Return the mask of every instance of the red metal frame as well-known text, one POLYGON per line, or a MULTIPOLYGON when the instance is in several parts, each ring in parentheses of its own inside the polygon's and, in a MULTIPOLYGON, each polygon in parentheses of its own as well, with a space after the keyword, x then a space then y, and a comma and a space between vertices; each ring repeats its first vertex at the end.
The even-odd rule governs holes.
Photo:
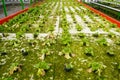
POLYGON ((113 23, 117 24, 119 28, 120 26, 120 21, 117 20, 101 12, 85 4, 81 2, 79 3, 81 4, 92 11, 100 15, 108 20, 113 23))
POLYGON ((9 21, 7 20, 11 19, 19 14, 20 14, 28 10, 28 8, 27 8, 23 10, 21 10, 15 13, 4 18, 0 19, 0 24, 4 24, 2 23, 9 21))

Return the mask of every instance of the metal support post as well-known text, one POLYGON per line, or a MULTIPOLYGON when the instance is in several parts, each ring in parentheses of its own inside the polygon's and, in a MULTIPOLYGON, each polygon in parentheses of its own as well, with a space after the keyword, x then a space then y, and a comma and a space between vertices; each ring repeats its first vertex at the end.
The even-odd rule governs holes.
POLYGON ((5 0, 2 0, 2 3, 4 11, 5 16, 7 16, 7 12, 5 2, 5 0))

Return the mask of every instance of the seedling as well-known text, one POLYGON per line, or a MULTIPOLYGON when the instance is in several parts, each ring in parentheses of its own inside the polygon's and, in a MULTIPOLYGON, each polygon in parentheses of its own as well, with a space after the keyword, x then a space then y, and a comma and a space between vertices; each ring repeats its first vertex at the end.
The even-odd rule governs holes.
POLYGON ((95 33, 94 32, 93 37, 99 37, 101 35, 99 33, 95 33))
POLYGON ((9 74, 11 75, 16 72, 21 72, 22 71, 21 67, 22 69, 22 64, 16 63, 12 63, 12 64, 9 69, 9 74))
POLYGON ((86 48, 84 54, 88 56, 94 56, 93 48, 86 48))
POLYGON ((92 71, 92 72, 96 73, 100 76, 103 71, 103 68, 104 70, 106 66, 101 63, 95 62, 93 62, 88 65, 88 66, 92 71))
POLYGON ((48 29, 48 31, 52 32, 53 30, 54 32, 54 26, 50 26, 48 29))
POLYGON ((50 68, 51 64, 47 63, 44 61, 37 63, 34 67, 38 69, 37 75, 40 76, 45 76, 45 74, 50 68))
POLYGON ((36 40, 32 41, 34 40, 28 40, 28 44, 31 46, 33 46, 37 45, 37 41, 36 40))
POLYGON ((45 72, 44 69, 38 69, 37 75, 40 76, 45 76, 45 72))
POLYGON ((100 45, 107 46, 108 46, 108 43, 106 39, 105 38, 101 38, 98 40, 97 41, 100 45))
POLYGON ((120 45, 120 40, 117 40, 116 43, 118 45, 120 45))
POLYGON ((16 33, 16 38, 19 38, 24 37, 24 32, 21 31, 16 33))
POLYGON ((68 32, 64 32, 66 33, 63 33, 61 40, 63 45, 67 46, 68 45, 72 42, 71 36, 68 32))
POLYGON ((0 32, 3 32, 4 30, 4 26, 0 25, 0 32))
POLYGON ((65 66, 64 70, 67 72, 71 72, 69 71, 73 70, 73 66, 72 63, 66 63, 65 66))
POLYGON ((118 27, 117 26, 117 25, 112 23, 110 26, 112 28, 118 27))
POLYGON ((109 28, 108 27, 104 27, 103 29, 104 31, 109 32, 109 28))
POLYGON ((44 60, 46 56, 50 55, 51 53, 49 49, 47 48, 41 50, 42 56, 39 58, 42 60, 44 60))
POLYGON ((46 38, 47 40, 46 39, 42 45, 45 45, 50 47, 51 45, 55 44, 56 40, 55 42, 55 39, 46 38))
POLYGON ((115 37, 115 34, 114 34, 110 32, 108 35, 108 37, 113 38, 115 37))
POLYGON ((78 37, 83 38, 86 36, 84 33, 80 33, 79 32, 78 37))
POLYGON ((94 31, 95 31, 99 28, 95 27, 93 26, 95 25, 91 25, 91 29, 89 30, 94 31))
POLYGON ((115 53, 112 51, 107 51, 106 53, 110 56, 115 56, 115 53))
POLYGON ((81 31, 82 29, 82 27, 78 24, 77 23, 76 27, 78 31, 81 31))
POLYGON ((89 39, 87 38, 83 38, 81 42, 82 46, 89 46, 89 39))
POLYGON ((66 59, 70 59, 72 56, 72 49, 71 51, 70 47, 65 47, 62 51, 63 54, 66 59))
POLYGON ((119 71, 120 69, 120 64, 119 62, 117 69, 118 68, 119 71))

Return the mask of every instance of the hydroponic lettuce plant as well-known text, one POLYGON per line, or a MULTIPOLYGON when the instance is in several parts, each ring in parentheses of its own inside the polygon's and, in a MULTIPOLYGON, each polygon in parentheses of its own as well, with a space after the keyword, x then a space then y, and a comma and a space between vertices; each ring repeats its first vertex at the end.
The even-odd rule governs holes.
POLYGON ((100 77, 103 71, 106 67, 103 63, 95 62, 90 62, 92 63, 88 64, 89 70, 88 71, 89 73, 93 72, 99 75, 100 77))
POLYGON ((15 73, 16 72, 21 72, 22 70, 22 66, 24 65, 17 63, 12 63, 9 69, 9 74, 11 75, 15 73))
POLYGON ((13 40, 9 42, 9 46, 11 46, 15 48, 16 48, 20 47, 20 43, 19 45, 20 41, 18 40, 13 40))
POLYGON ((65 55, 63 56, 67 59, 71 59, 69 58, 74 57, 74 55, 70 47, 68 46, 67 46, 63 48, 62 52, 59 52, 60 57, 61 55, 65 55))
POLYGON ((117 37, 116 36, 114 33, 110 32, 108 33, 108 37, 113 38, 117 37))
POLYGON ((109 46, 109 45, 106 39, 105 38, 101 38, 97 40, 97 43, 104 46, 109 46))
POLYGON ((67 32, 63 32, 62 35, 61 39, 61 43, 66 46, 67 46, 68 44, 69 46, 72 41, 71 35, 67 32))
POLYGON ((69 71, 73 70, 73 66, 72 63, 66 63, 64 69, 66 72, 71 72, 69 71))
POLYGON ((52 25, 48 27, 48 31, 50 31, 50 32, 54 31, 54 27, 56 27, 52 25))
POLYGON ((118 63, 117 68, 119 71, 120 69, 120 63, 118 63))
POLYGON ((94 53, 93 48, 89 47, 90 48, 85 48, 85 50, 84 54, 88 56, 94 56, 94 53))
POLYGON ((0 32, 3 32, 4 30, 4 26, 0 25, 0 32))
POLYGON ((92 36, 97 38, 98 37, 101 35, 98 33, 94 33, 92 36))
POLYGON ((83 46, 89 46, 90 42, 88 38, 84 37, 86 38, 81 39, 80 44, 83 46))
POLYGON ((18 39, 24 37, 24 32, 20 31, 16 33, 16 38, 18 39))
POLYGON ((117 45, 120 45, 120 40, 118 40, 114 43, 117 45))
POLYGON ((37 74, 39 76, 45 76, 45 74, 50 68, 51 64, 49 63, 45 63, 47 62, 44 61, 40 62, 33 66, 38 69, 37 74))
POLYGON ((29 26, 25 24, 26 25, 21 26, 20 29, 21 32, 27 32, 29 30, 29 26))
POLYGON ((96 26, 92 24, 90 29, 91 31, 95 31, 98 30, 98 27, 94 27, 96 26))
POLYGON ((35 47, 38 43, 38 41, 36 40, 28 40, 28 45, 32 47, 35 47))
POLYGON ((56 36, 55 35, 51 33, 50 35, 46 36, 44 41, 42 45, 44 46, 48 46, 49 47, 55 44, 56 42, 56 36))
POLYGON ((79 31, 83 30, 82 29, 82 27, 78 24, 76 24, 76 29, 79 31))
POLYGON ((42 49, 41 52, 43 54, 48 55, 52 54, 50 52, 50 49, 46 48, 44 49, 42 49))
POLYGON ((117 24, 114 24, 109 22, 110 26, 110 28, 116 28, 117 26, 117 24))
POLYGON ((109 56, 115 56, 115 52, 112 51, 114 50, 109 49, 111 50, 107 50, 106 54, 109 56))
POLYGON ((50 55, 51 53, 50 49, 46 48, 41 50, 41 54, 42 54, 40 58, 42 60, 44 60, 46 56, 50 55))
POLYGON ((83 33, 80 33, 79 32, 78 37, 83 38, 87 36, 83 33))

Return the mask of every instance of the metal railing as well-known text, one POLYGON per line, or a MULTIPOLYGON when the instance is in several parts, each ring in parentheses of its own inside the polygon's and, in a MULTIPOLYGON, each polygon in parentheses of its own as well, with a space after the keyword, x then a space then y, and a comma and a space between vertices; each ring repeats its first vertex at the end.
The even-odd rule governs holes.
POLYGON ((120 20, 120 9, 119 9, 109 6, 98 3, 94 2, 91 2, 90 5, 93 6, 93 7, 98 9, 102 11, 115 18, 119 20, 120 20))
POLYGON ((99 3, 91 2, 91 3, 104 7, 115 11, 120 12, 120 10, 112 7, 100 4, 99 3))
MULTIPOLYGON (((20 0, 4 0, 5 1, 5 4, 17 4, 20 3, 20 0)), ((22 0, 24 4, 30 4, 30 2, 31 0, 22 0)), ((0 4, 2 4, 2 0, 0 1, 0 4)), ((33 1, 33 0, 32 1, 33 1)))
POLYGON ((0 5, 3 6, 5 16, 9 15, 7 14, 6 5, 11 4, 20 4, 23 10, 25 8, 24 5, 24 4, 29 3, 30 5, 36 0, 0 0, 0 5))

